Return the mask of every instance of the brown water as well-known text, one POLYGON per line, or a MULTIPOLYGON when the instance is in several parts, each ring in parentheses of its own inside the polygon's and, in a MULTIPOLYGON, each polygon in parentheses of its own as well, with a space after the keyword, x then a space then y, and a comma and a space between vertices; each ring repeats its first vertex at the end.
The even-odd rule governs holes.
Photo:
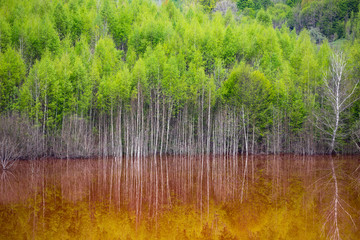
POLYGON ((360 157, 340 157, 318 156, 314 157, 286 155, 282 156, 261 156, 175 157, 124 159, 60 160, 54 159, 31 161, 19 161, 13 170, 0 172, 0 239, 223 239, 339 239, 360 239, 360 157))

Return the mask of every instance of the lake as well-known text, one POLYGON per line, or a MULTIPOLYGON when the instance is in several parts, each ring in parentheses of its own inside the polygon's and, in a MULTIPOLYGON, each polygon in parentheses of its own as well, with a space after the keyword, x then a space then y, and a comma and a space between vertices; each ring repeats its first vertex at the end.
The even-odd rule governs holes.
POLYGON ((285 155, 203 156, 169 156, 140 158, 78 159, 71 160, 51 159, 28 161, 19 161, 11 171, 2 171, 0 181, 0 239, 196 239, 339 239, 360 239, 360 156, 303 156, 285 155))

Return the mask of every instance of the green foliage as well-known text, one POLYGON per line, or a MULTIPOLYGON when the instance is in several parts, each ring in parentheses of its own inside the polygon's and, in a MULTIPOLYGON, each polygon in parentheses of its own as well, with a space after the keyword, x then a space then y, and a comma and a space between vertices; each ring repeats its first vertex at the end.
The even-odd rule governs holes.
POLYGON ((234 68, 230 74, 228 79, 224 82, 222 93, 225 99, 231 104, 237 107, 237 109, 242 111, 246 114, 251 125, 261 130, 262 134, 268 128, 271 120, 269 116, 272 103, 273 93, 272 87, 268 79, 261 72, 254 70, 248 65, 242 62, 242 63, 234 68))
POLYGON ((269 0, 239 0, 237 3, 238 9, 243 10, 247 8, 256 10, 263 9, 261 8, 265 9, 274 4, 269 0))
POLYGON ((104 37, 106 38, 101 38, 98 42, 95 49, 95 58, 97 58, 100 64, 99 72, 100 76, 101 77, 110 76, 113 72, 117 71, 118 64, 121 58, 121 51, 116 50, 115 45, 111 37, 104 37))
POLYGON ((48 1, 31 0, 27 2, 16 0, 0 4, 0 88, 1 94, 0 111, 17 110, 26 113, 39 124, 60 129, 63 116, 69 114, 78 114, 88 118, 125 106, 130 106, 133 100, 144 98, 143 107, 148 108, 156 95, 167 104, 174 104, 174 109, 181 109, 187 105, 195 120, 197 112, 210 94, 214 112, 229 105, 247 106, 251 117, 263 132, 269 132, 275 115, 286 113, 290 120, 286 120, 290 132, 299 132, 310 117, 312 109, 319 107, 321 99, 318 92, 321 86, 323 73, 328 70, 332 48, 344 49, 349 55, 349 72, 351 79, 358 79, 360 71, 358 65, 359 5, 357 0, 327 0, 306 2, 290 1, 273 5, 270 1, 250 0, 237 2, 241 14, 230 11, 223 14, 219 12, 210 13, 217 1, 207 1, 196 4, 168 1, 159 6, 153 2, 145 0, 126 1, 91 0, 48 1), (327 43, 344 37, 348 40, 340 40, 341 44, 327 43))
POLYGON ((295 7, 294 6, 301 3, 303 1, 299 0, 286 0, 286 4, 291 7, 295 7))
POLYGON ((273 6, 269 7, 267 13, 271 16, 272 22, 274 27, 279 27, 279 28, 286 23, 291 12, 291 8, 287 5, 282 3, 278 3, 273 6))
POLYGON ((204 8, 204 9, 206 12, 210 12, 215 8, 216 0, 201 0, 199 1, 200 3, 204 8))
POLYGON ((241 0, 237 2, 237 5, 238 9, 243 10, 246 8, 254 8, 254 6, 255 6, 253 1, 251 0, 241 0))
POLYGON ((224 38, 224 45, 223 56, 224 62, 226 66, 230 66, 235 62, 237 54, 239 51, 239 41, 237 41, 234 31, 231 27, 228 27, 226 30, 224 38))
POLYGON ((148 83, 146 77, 146 68, 144 60, 141 57, 135 64, 135 65, 132 72, 132 85, 131 83, 132 89, 132 98, 137 98, 140 93, 141 95, 144 91, 146 94, 146 91, 148 87, 148 83))
POLYGON ((5 51, 7 47, 10 43, 11 39, 11 29, 10 25, 4 18, 0 16, 0 52, 5 52, 5 51))
MULTIPOLYGON (((298 31, 304 28, 311 29, 317 29, 322 35, 326 36, 329 40, 333 41, 337 39, 346 37, 346 24, 351 17, 352 16, 357 13, 359 9, 357 7, 360 1, 356 0, 339 0, 335 1, 329 0, 324 0, 320 1, 308 1, 310 2, 303 1, 301 7, 294 7, 292 14, 289 15, 289 24, 291 28, 296 28, 298 31)), ((350 26, 347 26, 348 30, 349 30, 350 26)))
POLYGON ((70 22, 67 10, 63 4, 58 3, 55 8, 54 11, 53 16, 56 29, 59 36, 60 40, 64 39, 68 33, 70 25, 70 22))
POLYGON ((23 62, 19 53, 11 48, 9 48, 3 53, 0 52, 0 112, 7 110, 11 110, 18 96, 18 89, 24 79, 25 75, 25 66, 23 62))
POLYGON ((256 17, 259 22, 265 25, 270 25, 271 23, 271 19, 270 15, 265 12, 264 10, 260 10, 257 14, 257 17, 256 17))

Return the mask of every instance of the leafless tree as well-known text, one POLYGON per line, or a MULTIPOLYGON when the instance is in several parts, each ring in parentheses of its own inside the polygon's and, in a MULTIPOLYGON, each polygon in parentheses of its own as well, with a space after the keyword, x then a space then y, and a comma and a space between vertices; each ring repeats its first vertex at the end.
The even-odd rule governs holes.
POLYGON ((62 146, 58 146, 57 149, 53 149, 54 155, 58 157, 64 157, 68 158, 77 157, 90 157, 94 155, 94 150, 95 148, 93 135, 91 131, 91 125, 83 118, 76 115, 64 117, 61 131, 60 142, 62 146))
POLYGON ((334 152, 337 139, 339 136, 338 131, 341 126, 343 118, 342 113, 350 107, 359 98, 354 94, 360 80, 352 81, 347 77, 346 64, 347 64, 346 57, 342 52, 335 52, 331 58, 330 69, 323 79, 324 86, 323 90, 324 100, 324 105, 321 112, 315 115, 316 121, 315 125, 319 129, 326 135, 329 137, 330 153, 334 152))
POLYGON ((16 123, 19 122, 15 120, 13 116, 2 116, 0 119, 0 166, 3 170, 7 170, 11 168, 15 163, 16 161, 20 156, 18 136, 17 127, 16 123))
POLYGON ((12 142, 9 138, 5 136, 0 139, 0 163, 3 170, 7 170, 11 168, 15 163, 18 157, 17 146, 17 144, 12 142))
POLYGON ((358 151, 360 151, 360 121, 359 119, 353 128, 352 127, 351 136, 352 140, 354 143, 358 151))
POLYGON ((213 10, 213 12, 215 12, 220 11, 224 16, 228 10, 232 11, 234 15, 236 13, 238 9, 237 8, 236 3, 233 2, 228 0, 226 0, 218 2, 213 10))

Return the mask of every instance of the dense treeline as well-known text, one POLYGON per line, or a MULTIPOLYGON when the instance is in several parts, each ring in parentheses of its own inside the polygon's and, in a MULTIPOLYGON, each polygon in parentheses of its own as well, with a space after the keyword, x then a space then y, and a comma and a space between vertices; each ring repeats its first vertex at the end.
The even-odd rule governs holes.
MULTIPOLYGON (((162 3, 140 0, 101 1, 87 0, 51 1, 36 0, 19 1, 0 1, 0 120, 1 152, 3 156, 12 154, 21 157, 53 156, 62 157, 117 156, 140 156, 154 154, 192 154, 207 153, 220 154, 289 152, 307 154, 323 153, 335 151, 344 153, 355 152, 360 141, 359 108, 357 81, 360 77, 360 44, 356 35, 352 41, 345 41, 339 49, 335 49, 326 39, 318 46, 305 27, 299 34, 284 24, 275 26, 271 16, 272 2, 267 10, 258 10, 256 17, 246 16, 243 11, 233 11, 234 5, 227 11, 211 11, 198 4, 167 1, 162 3), (336 67, 339 62, 344 64, 338 85, 335 81, 338 74, 336 67), (340 92, 337 101, 333 100, 333 93, 340 92), (340 100, 342 108, 335 108, 340 100)), ((354 23, 359 20, 355 8, 351 18, 354 23)))
POLYGON ((313 40, 318 43, 326 39, 330 41, 333 41, 345 38, 349 40, 353 40, 357 37, 359 37, 360 27, 359 14, 360 0, 354 0, 297 0, 275 1, 265 0, 239 0, 236 2, 238 9, 242 10, 240 14, 253 18, 260 16, 268 22, 272 22, 274 27, 280 27, 284 24, 287 24, 290 29, 295 29, 298 33, 304 29, 308 29, 313 40))

